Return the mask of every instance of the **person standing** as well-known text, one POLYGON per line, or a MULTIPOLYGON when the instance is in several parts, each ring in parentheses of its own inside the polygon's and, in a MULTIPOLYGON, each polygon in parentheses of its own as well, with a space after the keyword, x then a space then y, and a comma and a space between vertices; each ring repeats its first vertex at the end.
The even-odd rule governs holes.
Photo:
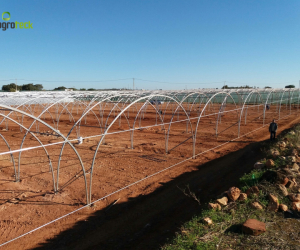
POLYGON ((270 136, 270 140, 274 140, 276 136, 276 132, 278 127, 276 121, 275 123, 275 119, 273 119, 272 124, 271 122, 269 128, 270 136))

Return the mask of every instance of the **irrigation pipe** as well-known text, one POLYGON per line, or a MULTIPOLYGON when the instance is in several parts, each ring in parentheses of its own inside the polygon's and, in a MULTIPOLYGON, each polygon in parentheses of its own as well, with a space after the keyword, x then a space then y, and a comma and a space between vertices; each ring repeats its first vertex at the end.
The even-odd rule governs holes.
MULTIPOLYGON (((108 135, 112 135, 116 134, 129 132, 137 130, 150 128, 154 127, 167 125, 177 123, 184 122, 190 120, 198 119, 201 116, 198 116, 196 117, 190 118, 177 121, 161 123, 156 125, 152 125, 136 128, 129 129, 121 131, 112 132, 106 133, 106 137, 108 135)), ((48 144, 44 144, 40 146, 31 147, 14 150, 4 152, 0 153, 0 155, 10 154, 15 153, 26 151, 39 148, 62 144, 66 142, 76 142, 79 140, 77 139, 69 139, 71 140, 67 140, 53 143, 48 144)), ((100 137, 104 135, 104 133, 102 133, 100 134, 91 136, 83 137, 83 139, 88 139, 93 138, 100 137)), ((223 111, 223 113, 226 113, 235 111, 240 109, 242 108, 237 108, 239 109, 235 109, 227 111, 223 111)), ((201 118, 211 116, 218 114, 219 113, 215 113, 211 114, 202 116, 201 117, 201 118)), ((271 113, 275 113, 277 112, 273 112, 271 113)), ((283 118, 287 116, 282 117, 283 118)), ((252 107, 255 105, 251 106, 252 107)))

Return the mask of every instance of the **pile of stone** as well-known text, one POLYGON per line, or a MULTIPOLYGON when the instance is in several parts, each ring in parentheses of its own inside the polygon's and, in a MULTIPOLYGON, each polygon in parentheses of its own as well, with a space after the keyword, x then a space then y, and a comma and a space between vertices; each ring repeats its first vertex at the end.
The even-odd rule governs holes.
POLYGON ((216 210, 221 210, 223 206, 224 207, 227 206, 229 202, 239 200, 243 201, 247 199, 247 194, 243 193, 241 193, 240 189, 236 187, 231 187, 229 190, 222 195, 221 194, 221 198, 217 199, 215 203, 209 203, 209 208, 216 210))
MULTIPOLYGON (((249 204, 253 209, 264 210, 275 212, 281 211, 285 212, 287 211, 291 213, 292 211, 300 212, 300 189, 295 177, 300 177, 299 167, 300 163, 300 158, 297 153, 300 152, 300 146, 296 149, 291 147, 291 142, 286 138, 278 142, 276 146, 278 149, 274 148, 269 151, 270 159, 264 159, 254 164, 254 169, 267 169, 266 176, 270 177, 282 195, 289 198, 291 202, 290 207, 290 211, 288 205, 284 204, 279 204, 279 199, 274 194, 270 193, 267 195, 269 202, 267 206, 265 206, 256 201, 249 204), (288 155, 284 156, 283 157, 279 151, 288 152, 288 155), (279 164, 281 166, 275 166, 279 164)), ((228 191, 224 193, 213 203, 209 203, 208 208, 216 210, 221 210, 238 200, 239 201, 245 201, 250 196, 259 196, 260 191, 257 186, 252 186, 243 194, 240 189, 236 187, 231 187, 228 191)), ((248 219, 242 226, 242 231, 247 234, 258 235, 266 231, 266 226, 263 222, 253 219, 248 219)), ((204 218, 204 222, 208 225, 214 224, 210 218, 204 218)))
MULTIPOLYGON (((272 170, 276 177, 275 183, 278 187, 280 191, 283 196, 288 196, 291 201, 291 209, 295 211, 300 212, 300 189, 295 177, 300 177, 299 166, 300 159, 298 155, 298 151, 296 149, 292 149, 289 156, 281 156, 276 153, 276 157, 282 159, 287 164, 284 164, 278 168, 276 168, 276 165, 273 159, 267 159, 264 164, 263 161, 254 164, 254 169, 259 169, 266 168, 272 170)), ((278 199, 273 195, 269 193, 269 198, 271 205, 268 206, 268 209, 272 211, 277 211, 279 207, 279 209, 283 211, 288 211, 288 206, 284 204, 278 204, 278 199)), ((283 141, 277 143, 280 148, 286 148, 287 144, 283 141)), ((256 204, 252 206, 261 209, 261 207, 256 204)), ((273 156, 275 151, 273 149, 273 156)))

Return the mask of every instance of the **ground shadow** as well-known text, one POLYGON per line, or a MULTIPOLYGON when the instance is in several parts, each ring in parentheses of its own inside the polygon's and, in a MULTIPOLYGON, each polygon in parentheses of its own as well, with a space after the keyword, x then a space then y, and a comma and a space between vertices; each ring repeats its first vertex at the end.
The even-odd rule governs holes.
POLYGON ((235 224, 233 225, 232 225, 226 229, 224 233, 227 234, 234 234, 232 233, 237 234, 241 234, 242 232, 242 224, 235 224))
POLYGON ((157 249, 173 238, 183 224, 197 214, 201 213, 201 206, 194 200, 184 195, 181 189, 188 185, 191 191, 195 193, 200 200, 201 204, 203 204, 229 188, 238 184, 237 181, 245 172, 249 172, 257 160, 262 158, 261 146, 262 142, 255 142, 238 151, 230 153, 224 156, 199 166, 197 170, 183 174, 166 183, 162 183, 162 186, 151 193, 147 195, 141 195, 131 199, 127 202, 119 204, 118 203, 108 209, 104 209, 97 211, 86 220, 77 222, 74 227, 62 232, 58 235, 34 249, 157 249))

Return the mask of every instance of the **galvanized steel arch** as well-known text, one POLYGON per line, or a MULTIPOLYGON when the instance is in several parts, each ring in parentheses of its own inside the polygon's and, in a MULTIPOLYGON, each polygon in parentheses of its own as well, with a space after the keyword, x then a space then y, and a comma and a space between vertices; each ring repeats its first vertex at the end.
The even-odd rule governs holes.
MULTIPOLYGON (((18 112, 27 116, 41 123, 50 129, 54 131, 66 141, 71 147, 77 156, 81 164, 81 165, 83 172, 86 190, 86 197, 87 195, 87 187, 85 170, 80 156, 72 144, 68 141, 67 141, 66 137, 58 131, 43 121, 36 117, 19 110, 16 109, 12 107, 1 104, 0 103, 0 107, 2 107, 13 110, 13 111, 18 112)), ((40 144, 44 150, 48 158, 51 169, 54 175, 53 169, 52 165, 51 160, 47 151, 45 147, 41 141, 27 128, 21 124, 11 118, 7 116, 5 117, 10 120, 15 123, 16 123, 24 129, 26 130, 26 134, 30 133, 40 144)), ((54 188, 54 192, 56 192, 59 190, 55 188, 55 180, 53 175, 54 188)), ((20 178, 20 170, 18 167, 18 181, 20 178)), ((4 115, 0 113, 0 116, 6 116, 4 115)), ((22 151, 21 149, 19 153, 23 152, 22 151)))
MULTIPOLYGON (((241 120, 246 109, 250 104, 251 99, 257 97, 255 104, 263 107, 263 126, 265 123, 265 115, 266 105, 273 96, 278 107, 276 114, 286 114, 281 107, 285 104, 289 110, 289 114, 292 114, 291 104, 298 103, 298 110, 299 112, 300 91, 295 89, 268 89, 264 90, 252 89, 243 89, 221 90, 211 89, 207 90, 175 91, 138 91, 130 92, 126 91, 106 92, 84 92, 64 93, 52 92, 28 98, 24 103, 23 99, 17 100, 10 98, 11 106, 3 105, 3 107, 11 111, 7 114, 0 114, 3 118, 0 122, 1 125, 5 119, 16 123, 26 130, 21 146, 19 156, 20 158, 26 136, 30 133, 30 130, 34 124, 41 123, 59 135, 63 139, 60 151, 57 169, 57 179, 53 177, 55 193, 59 191, 59 172, 61 159, 65 145, 70 145, 78 158, 83 172, 85 187, 86 198, 88 205, 91 201, 93 176, 93 171, 96 157, 100 146, 114 124, 124 116, 129 129, 121 132, 130 132, 130 138, 133 147, 133 139, 135 127, 139 118, 141 123, 142 115, 146 112, 148 107, 155 110, 156 117, 160 120, 160 124, 150 126, 164 126, 168 125, 168 131, 164 129, 165 142, 166 144, 165 151, 168 152, 168 144, 171 125, 178 111, 182 109, 184 116, 179 122, 187 122, 191 129, 191 136, 193 144, 193 158, 195 155, 196 141, 201 119, 205 111, 212 112, 216 119, 216 134, 218 127, 220 116, 224 110, 215 110, 216 103, 220 103, 221 107, 226 102, 231 103, 231 99, 235 109, 225 111, 237 113, 238 132, 237 136, 240 136, 240 132, 241 120), (77 128, 89 114, 96 117, 97 123, 101 129, 101 134, 97 135, 100 139, 97 145, 90 168, 91 172, 89 184, 86 175, 85 168, 78 152, 70 142, 69 137, 73 130, 77 128), (57 129, 63 113, 65 111, 72 117, 73 125, 66 136, 52 128, 57 124, 57 129), (57 104, 60 108, 60 113, 54 126, 51 126, 46 122, 42 120, 41 116, 49 113, 53 121, 53 113, 51 107, 57 104), (22 125, 23 120, 16 121, 20 115, 29 117, 33 119, 29 129, 22 125), (149 102, 155 98, 164 101, 164 106, 157 107, 149 102), (134 115, 132 128, 129 119, 129 111, 133 111, 134 115), (80 105, 80 118, 76 120, 74 113, 80 105), (225 95, 221 101, 213 99, 219 95, 225 95), (49 99, 49 103, 43 105, 43 97, 49 99), (195 110, 198 101, 204 105, 201 111, 201 105, 195 110), (108 108, 106 120, 103 122, 103 114, 105 111, 105 117, 107 108, 108 108), (99 105, 99 117, 95 110, 99 105), (50 98, 52 94, 57 94, 57 97, 50 98), (194 126, 192 120, 196 120, 196 126, 194 126), (212 105, 213 111, 207 109, 212 105), (16 114, 16 120, 11 114, 16 114), (118 115, 111 115, 116 111, 118 115), (38 110, 41 106, 43 111, 38 110), (111 118, 112 122, 108 123, 111 118), (38 115, 34 114, 38 111, 38 115), (289 92, 288 96, 285 94, 289 92)), ((26 94, 19 93, 20 97, 26 97, 26 94)))

